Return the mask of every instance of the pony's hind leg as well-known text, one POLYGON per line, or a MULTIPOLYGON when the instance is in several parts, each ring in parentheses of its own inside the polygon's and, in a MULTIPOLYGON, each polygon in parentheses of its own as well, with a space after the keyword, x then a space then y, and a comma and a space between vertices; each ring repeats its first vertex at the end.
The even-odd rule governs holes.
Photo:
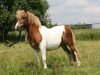
POLYGON ((77 66, 80 66, 80 63, 78 53, 76 47, 73 45, 68 47, 70 47, 70 48, 73 59, 74 62, 77 62, 77 66))
POLYGON ((78 55, 77 48, 75 46, 75 38, 73 33, 70 28, 66 26, 65 29, 64 35, 63 39, 66 44, 67 44, 70 49, 71 55, 72 58, 73 56, 73 61, 76 62, 77 62, 78 67, 80 64, 79 58, 78 55))
POLYGON ((70 50, 68 48, 66 45, 63 45, 61 46, 63 50, 64 50, 67 55, 69 60, 69 64, 73 65, 73 61, 70 50))

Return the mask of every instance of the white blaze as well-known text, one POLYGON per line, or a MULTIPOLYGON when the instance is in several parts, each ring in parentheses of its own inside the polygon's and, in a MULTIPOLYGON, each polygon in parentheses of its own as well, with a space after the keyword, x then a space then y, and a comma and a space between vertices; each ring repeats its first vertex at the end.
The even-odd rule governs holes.
POLYGON ((18 21, 15 26, 15 29, 17 29, 18 25, 18 21))

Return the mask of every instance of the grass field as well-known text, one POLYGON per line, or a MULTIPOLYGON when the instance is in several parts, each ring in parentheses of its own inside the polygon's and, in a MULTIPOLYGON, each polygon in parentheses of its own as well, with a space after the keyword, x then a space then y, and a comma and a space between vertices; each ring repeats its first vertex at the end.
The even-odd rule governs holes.
MULTIPOLYGON (((20 42, 16 44, 9 48, 4 46, 1 42, 0 47, 0 75, 100 75, 100 40, 77 40, 77 46, 79 50, 78 50, 80 54, 81 67, 80 65, 80 67, 74 66, 69 66, 68 63, 68 59, 66 55, 62 49, 60 48, 57 50, 51 51, 49 52, 48 50, 47 55, 47 61, 48 69, 44 70, 43 67, 43 66, 37 64, 37 63, 34 52, 33 51, 33 50, 28 43, 20 42)), ((75 34, 76 34, 80 33, 76 31, 75 34)))

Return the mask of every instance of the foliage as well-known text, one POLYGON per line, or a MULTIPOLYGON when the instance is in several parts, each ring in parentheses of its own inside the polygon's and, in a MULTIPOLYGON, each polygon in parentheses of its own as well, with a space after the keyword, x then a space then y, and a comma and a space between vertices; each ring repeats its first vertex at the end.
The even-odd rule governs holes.
POLYGON ((100 40, 100 29, 80 29, 72 31, 74 32, 77 40, 100 40))
MULTIPOLYGON (((75 33, 76 40, 82 40, 80 41, 85 40, 83 41, 87 40, 85 41, 90 40, 100 40, 100 29, 80 29, 76 30, 73 30, 74 35, 75 33)), ((9 35, 7 39, 11 41, 14 39, 13 35, 15 34, 13 32, 9 32, 9 35)), ((20 41, 21 40, 22 41, 26 41, 24 40, 25 36, 25 32, 23 30, 21 37, 20 41)), ((16 31, 16 35, 18 36, 17 33, 16 31)), ((0 41, 1 41, 1 40, 0 39, 0 41)))
POLYGON ((15 0, 15 6, 13 6, 14 11, 16 11, 18 9, 23 9, 28 10, 32 12, 37 16, 38 16, 41 21, 43 25, 48 25, 50 19, 48 17, 49 15, 45 12, 47 11, 49 7, 48 2, 47 0, 15 0))
POLYGON ((7 34, 12 28, 15 24, 16 20, 15 16, 15 12, 19 9, 24 9, 32 12, 37 16, 38 16, 43 25, 49 26, 50 20, 48 16, 50 16, 45 12, 47 11, 49 7, 48 2, 47 0, 0 0, 0 33, 2 33, 7 34))
POLYGON ((92 29, 93 24, 92 26, 92 24, 88 24, 82 23, 84 24, 78 23, 80 24, 75 24, 71 25, 71 28, 74 29, 92 29))

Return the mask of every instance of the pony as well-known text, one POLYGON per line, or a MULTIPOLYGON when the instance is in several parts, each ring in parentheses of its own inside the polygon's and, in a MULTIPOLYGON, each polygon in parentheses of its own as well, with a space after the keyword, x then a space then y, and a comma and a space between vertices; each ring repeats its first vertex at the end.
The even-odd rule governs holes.
POLYGON ((42 26, 40 21, 39 18, 30 12, 25 10, 17 10, 16 14, 17 20, 17 22, 15 26, 15 30, 17 30, 21 27, 22 27, 26 30, 28 38, 30 45, 34 50, 37 60, 38 63, 40 63, 39 53, 41 50, 43 64, 45 69, 47 68, 46 59, 46 51, 50 51, 55 50, 60 47, 62 47, 62 48, 68 56, 69 60, 69 64, 74 64, 76 61, 78 67, 80 64, 79 57, 75 42, 75 38, 73 33, 70 27, 69 27, 65 25, 55 26, 51 28, 48 28, 44 26, 42 26))

